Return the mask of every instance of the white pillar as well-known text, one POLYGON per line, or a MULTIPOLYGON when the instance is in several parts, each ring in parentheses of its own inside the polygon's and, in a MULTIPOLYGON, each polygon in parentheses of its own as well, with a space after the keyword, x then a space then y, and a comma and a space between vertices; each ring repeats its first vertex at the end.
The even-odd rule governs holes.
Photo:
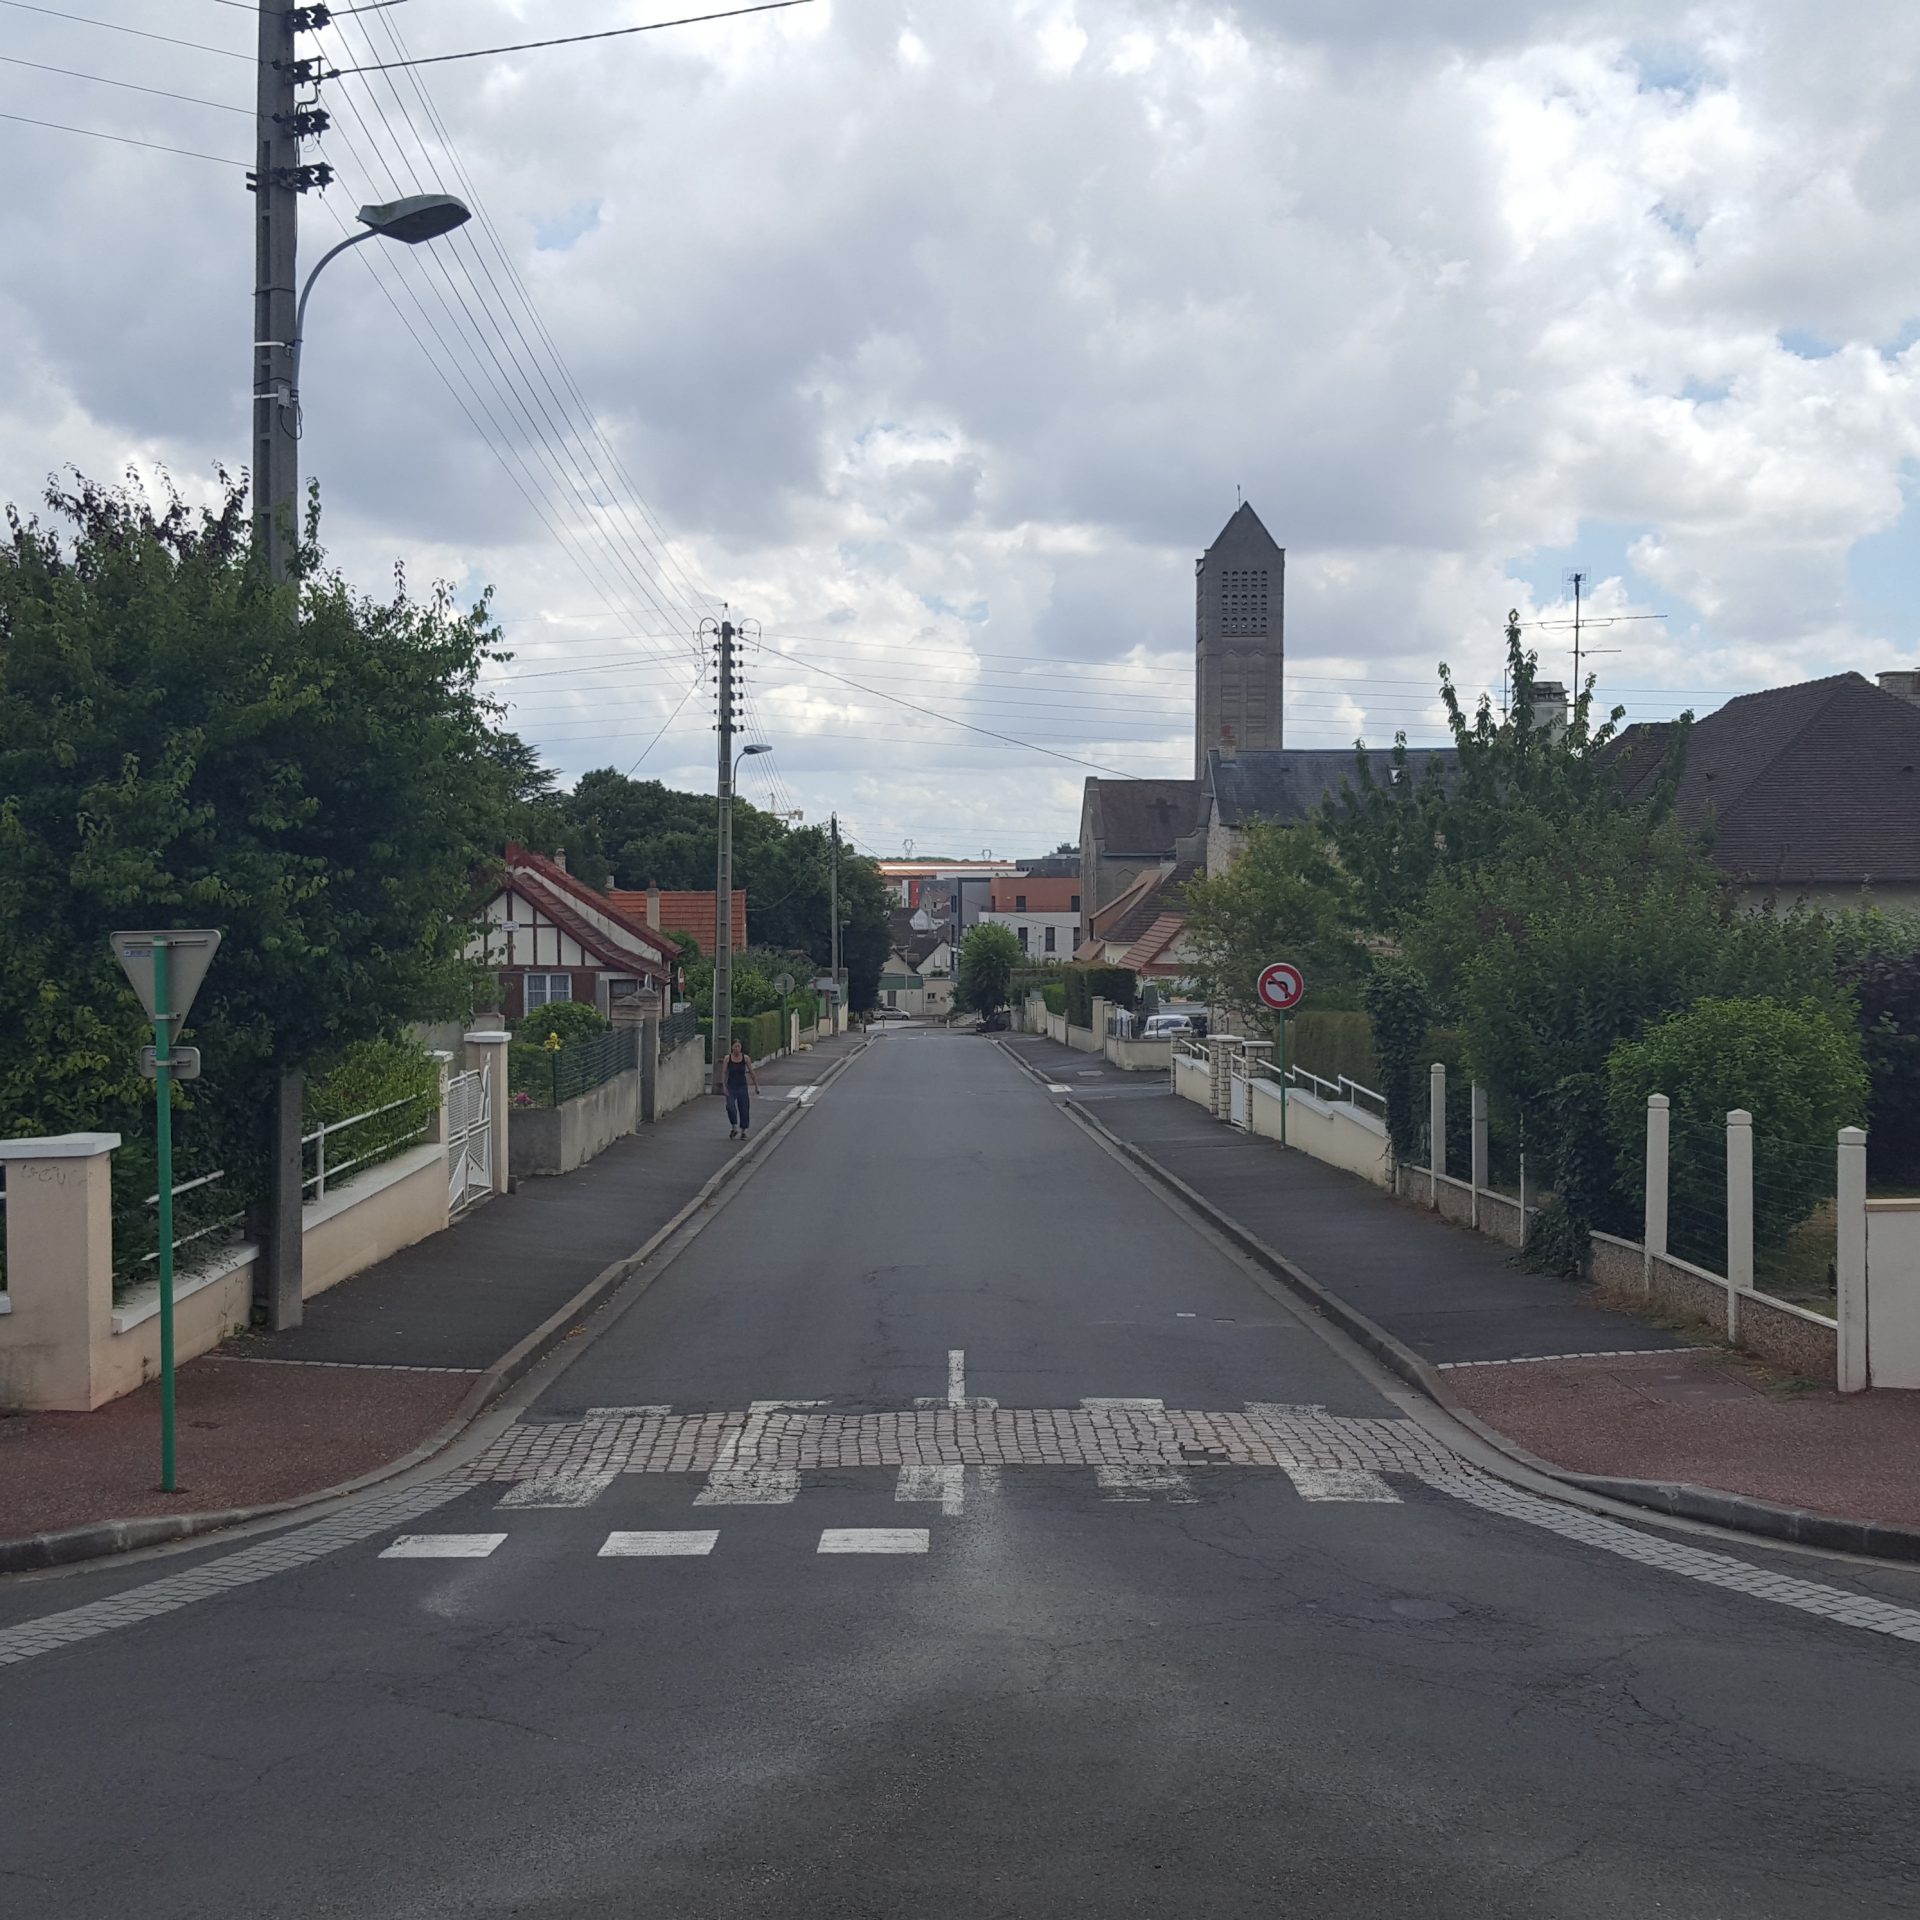
POLYGON ((1440 1183, 1446 1172, 1446 1093, 1447 1073, 1445 1063, 1433 1062, 1430 1068, 1430 1099, 1429 1104, 1431 1205, 1437 1209, 1439 1205, 1440 1183))
POLYGON ((511 1035, 505 1031, 474 1031, 464 1034, 469 1067, 485 1071, 490 1095, 491 1131, 490 1150, 492 1186, 496 1196, 508 1191, 510 1111, 508 1057, 511 1035))
POLYGON ((103 1360, 111 1332, 113 1253, 110 1156, 122 1137, 112 1133, 81 1133, 0 1141, 0 1161, 6 1164, 7 1198, 5 1218, 9 1312, 0 1321, 0 1406, 16 1409, 89 1411, 107 1396, 104 1370, 94 1366, 96 1352, 103 1360))
POLYGON ((1731 1110, 1726 1117, 1726 1259, 1728 1284, 1728 1338, 1737 1339, 1739 1331, 1739 1293, 1752 1292, 1754 1281, 1754 1224, 1752 1115, 1744 1109, 1731 1110))
POLYGON ((1837 1301, 1837 1388, 1843 1393, 1860 1391, 1870 1386, 1870 1368, 1867 1282, 1866 1131, 1858 1128, 1845 1128, 1838 1134, 1836 1269, 1837 1301))
POLYGON ((1490 1151, 1488 1101, 1486 1089, 1475 1082, 1470 1089, 1472 1132, 1471 1155, 1472 1223, 1477 1228, 1480 1223, 1480 1193, 1488 1186, 1490 1151))
POLYGON ((1643 1282, 1651 1287, 1651 1261, 1668 1253, 1670 1174, 1670 1101, 1664 1094, 1651 1094, 1647 1101, 1643 1245, 1643 1282))

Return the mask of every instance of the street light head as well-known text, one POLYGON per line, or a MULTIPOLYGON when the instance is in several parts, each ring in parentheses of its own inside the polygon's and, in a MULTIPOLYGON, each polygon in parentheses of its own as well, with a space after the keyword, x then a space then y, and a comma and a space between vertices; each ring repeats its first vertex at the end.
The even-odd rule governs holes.
POLYGON ((771 746, 765 743, 755 743, 745 746, 742 750, 742 757, 771 752, 771 746))
POLYGON ((467 222, 471 217, 470 209, 459 199, 444 194, 425 194, 406 197, 389 203, 361 207, 356 217, 376 234, 413 246, 438 237, 467 222))

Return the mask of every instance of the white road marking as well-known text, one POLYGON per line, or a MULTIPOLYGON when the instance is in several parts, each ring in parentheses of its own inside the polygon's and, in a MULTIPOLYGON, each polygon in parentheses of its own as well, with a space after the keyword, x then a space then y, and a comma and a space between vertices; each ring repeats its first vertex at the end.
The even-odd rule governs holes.
POLYGON ((507 1509, 536 1508, 579 1508, 589 1506, 618 1477, 611 1471, 565 1472, 534 1477, 517 1483, 496 1503, 497 1507, 507 1509))
POLYGON ((1083 1409, 1089 1411, 1138 1411, 1163 1413, 1165 1409, 1165 1400, 1154 1398, 1122 1398, 1083 1398, 1080 1403, 1083 1409))
POLYGON ((381 1552, 379 1558, 482 1558, 490 1556, 508 1537, 505 1533, 402 1534, 381 1552))
POLYGON ((896 1502, 939 1502, 945 1515, 959 1515, 964 1509, 964 1468, 956 1465, 903 1465, 899 1470, 895 1495, 896 1502))
POLYGON ((786 1089, 785 1098, 789 1100, 798 1100, 804 1102, 809 1099, 816 1091, 815 1085, 810 1084, 792 1086, 786 1089))
POLYGON ((1047 1083, 1045 1090, 1052 1094, 1067 1094, 1073 1091, 1071 1087, 1063 1083, 1047 1083))
POLYGON ((827 1400, 770 1399, 750 1401, 748 1411, 750 1416, 782 1411, 805 1411, 832 1404, 827 1400))
POLYGON ((648 1557, 703 1556, 711 1553, 718 1539, 718 1530, 690 1530, 686 1531, 613 1531, 598 1551, 597 1557, 648 1557))
POLYGON ((948 1350, 948 1404, 957 1408, 962 1407, 966 1404, 965 1385, 964 1350, 948 1350))
POLYGON ((1096 1470, 1098 1483, 1109 1500, 1144 1501, 1159 1493, 1165 1494, 1171 1503, 1191 1503, 1194 1499, 1184 1470, 1159 1465, 1100 1465, 1096 1470))
POLYGON ((584 1417, 589 1422, 605 1421, 652 1416, 667 1416, 673 1411, 669 1405, 650 1405, 631 1406, 605 1406, 588 1408, 584 1417))
POLYGON ((693 1504, 704 1506, 720 1504, 737 1505, 790 1504, 796 1499, 801 1484, 798 1469, 775 1467, 714 1467, 693 1504))
POLYGON ((819 1554, 926 1554, 929 1549, 929 1530, 913 1528, 830 1528, 822 1532, 817 1549, 819 1554))
POLYGON ((1378 1473, 1357 1469, 1331 1469, 1289 1464, 1283 1468, 1302 1499, 1319 1502, 1366 1502, 1400 1504, 1401 1498, 1378 1473))

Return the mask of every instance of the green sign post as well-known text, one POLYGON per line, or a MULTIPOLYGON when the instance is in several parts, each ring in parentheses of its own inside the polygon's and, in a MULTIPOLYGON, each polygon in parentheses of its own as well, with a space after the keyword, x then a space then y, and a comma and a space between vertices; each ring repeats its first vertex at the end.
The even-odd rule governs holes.
MULTIPOLYGON (((171 1094, 173 1079, 198 1077, 198 1050, 175 1047, 174 1041, 222 938, 213 930, 118 932, 110 936, 111 947, 155 1026, 150 1068, 156 1085, 156 1136, 159 1323, 162 1430, 161 1441, 162 1491, 176 1491, 174 1319, 174 1259, 171 1094)), ((143 1049, 143 1072, 148 1063, 143 1049)))

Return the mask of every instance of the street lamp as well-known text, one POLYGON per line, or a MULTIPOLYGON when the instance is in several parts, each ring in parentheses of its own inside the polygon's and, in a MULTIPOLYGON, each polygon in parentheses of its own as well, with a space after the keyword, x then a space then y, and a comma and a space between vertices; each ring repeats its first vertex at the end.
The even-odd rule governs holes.
POLYGON ((412 195, 390 203, 362 206, 357 215, 365 230, 347 237, 323 254, 308 274, 297 302, 291 350, 291 382, 287 403, 292 413, 294 437, 299 436, 299 373, 307 302, 320 271, 340 253, 376 237, 389 239, 412 246, 440 237, 469 221, 472 212, 459 198, 441 194, 412 195))
MULTIPOLYGON (((264 173, 258 182, 252 490, 256 546, 263 548, 268 578, 277 586, 287 580, 297 527, 300 357, 306 304, 320 270, 346 248, 378 236, 413 246, 447 233, 471 218, 469 207, 451 196, 428 193, 359 209, 363 229, 324 253, 307 277, 290 315, 287 307, 296 273, 295 227, 290 204, 274 214, 277 193, 264 173)), ((299 1324, 302 1293, 302 1166, 296 1144, 302 1129, 302 1082, 298 1071, 280 1075, 275 1123, 280 1143, 269 1163, 268 1228, 264 1253, 274 1330, 299 1324)), ((262 5, 262 33, 274 14, 262 5)))
POLYGON ((732 1009, 731 1005, 732 967, 731 926, 732 860, 732 810, 740 762, 747 757, 772 751, 767 743, 749 743, 733 757, 724 792, 719 796, 715 920, 714 980, 712 1006, 713 1055, 716 1091, 724 1092, 725 1060, 731 1044, 732 1009))

